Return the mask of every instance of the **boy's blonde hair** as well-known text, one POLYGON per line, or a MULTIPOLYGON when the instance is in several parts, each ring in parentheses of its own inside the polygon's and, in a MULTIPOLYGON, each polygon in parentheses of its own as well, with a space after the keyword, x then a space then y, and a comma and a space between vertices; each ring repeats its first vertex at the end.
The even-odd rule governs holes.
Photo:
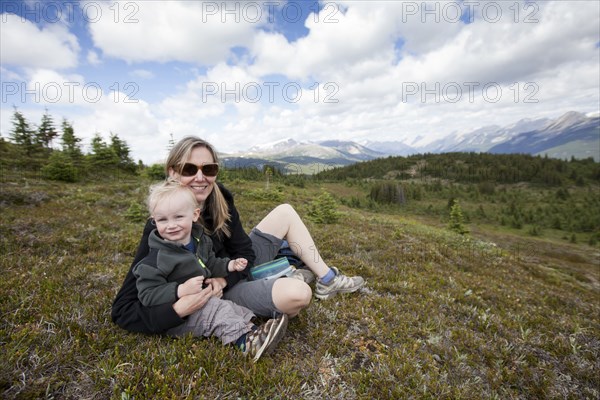
POLYGON ((150 188, 149 194, 147 198, 147 203, 148 211, 152 214, 158 203, 172 197, 173 196, 180 193, 187 197, 188 202, 193 209, 195 209, 199 207, 195 196, 191 189, 182 185, 176 180, 170 178, 165 181, 152 185, 150 188))

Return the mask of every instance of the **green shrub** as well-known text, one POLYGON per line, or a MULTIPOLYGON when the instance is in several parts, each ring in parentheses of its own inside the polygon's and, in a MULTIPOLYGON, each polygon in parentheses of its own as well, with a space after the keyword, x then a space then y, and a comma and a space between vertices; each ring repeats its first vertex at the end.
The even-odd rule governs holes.
POLYGON ((489 181, 485 181, 478 184, 478 190, 481 194, 488 195, 493 195, 495 192, 495 185, 494 183, 489 181))
POLYGON ((165 176, 164 165, 160 164, 154 164, 144 169, 144 175, 148 178, 152 180, 164 180, 165 176))
POLYGON ((136 201, 132 201, 128 209, 125 214, 125 217, 129 220, 133 222, 140 222, 145 221, 148 217, 148 212, 145 206, 136 201))
POLYGON ((339 219, 341 215, 337 210, 337 205, 335 199, 327 192, 323 192, 310 203, 308 214, 309 219, 316 223, 323 224, 329 224, 336 223, 339 219))
POLYGON ((541 236, 542 234, 542 229, 537 225, 532 225, 528 231, 529 235, 534 236, 541 236))
POLYGON ((244 195, 256 200, 260 200, 278 202, 283 202, 283 194, 281 191, 277 190, 255 189, 257 190, 251 190, 244 192, 244 195))
POLYGON ((515 228, 516 229, 522 229, 523 227, 523 222, 520 216, 514 216, 511 222, 511 227, 515 228))
POLYGON ((372 186, 370 191, 369 198, 380 204, 406 204, 406 198, 403 187, 398 184, 394 182, 381 182, 383 183, 378 183, 372 186))
POLYGON ((77 182, 80 173, 73 163, 71 159, 62 152, 56 151, 50 155, 48 164, 45 165, 41 170, 43 177, 47 179, 66 182, 77 182))
POLYGON ((469 232, 467 228, 464 225, 464 219, 462 211, 458 201, 455 200, 451 208, 450 215, 450 220, 448 226, 450 230, 463 235, 469 232))

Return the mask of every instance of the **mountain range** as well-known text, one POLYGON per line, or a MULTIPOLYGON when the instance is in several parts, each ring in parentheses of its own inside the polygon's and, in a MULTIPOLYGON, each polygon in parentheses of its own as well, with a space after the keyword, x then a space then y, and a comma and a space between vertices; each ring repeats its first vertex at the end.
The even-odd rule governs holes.
POLYGON ((506 126, 491 125, 465 132, 456 132, 424 145, 416 145, 424 138, 415 138, 410 141, 368 141, 361 143, 352 141, 326 140, 315 142, 298 141, 289 138, 251 148, 244 152, 220 155, 226 167, 245 167, 252 166, 260 168, 266 164, 274 165, 291 172, 315 173, 317 166, 342 166, 388 156, 406 156, 414 154, 459 152, 518 153, 547 156, 562 159, 591 157, 596 161, 600 161, 600 113, 585 114, 571 111, 555 119, 544 118, 532 119, 523 119, 506 126))

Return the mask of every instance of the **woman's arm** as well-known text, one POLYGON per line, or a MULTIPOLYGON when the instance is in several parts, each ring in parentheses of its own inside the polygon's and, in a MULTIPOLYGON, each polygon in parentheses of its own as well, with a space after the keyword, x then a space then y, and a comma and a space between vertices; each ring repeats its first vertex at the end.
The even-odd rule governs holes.
POLYGON ((244 258, 248 260, 248 266, 250 267, 254 265, 255 255, 250 238, 243 229, 239 214, 232 200, 230 204, 230 212, 231 216, 229 225, 231 232, 231 236, 224 241, 224 245, 228 255, 231 259, 244 258))
POLYGON ((209 236, 205 234, 201 234, 200 241, 198 244, 197 255, 204 263, 210 272, 210 277, 216 278, 217 277, 226 277, 229 273, 228 268, 228 264, 230 261, 230 257, 217 257, 213 249, 213 243, 209 236))
MULTIPOLYGON (((254 265, 255 255, 253 249, 251 240, 243 229, 239 214, 235 206, 233 196, 223 185, 218 185, 228 204, 230 216, 228 224, 231 233, 230 237, 214 234, 210 236, 213 242, 213 248, 217 257, 228 257, 233 259, 240 258, 244 258, 248 260, 247 268, 243 271, 229 273, 226 278, 226 287, 230 287, 236 284, 238 281, 247 277, 247 271, 254 265)), ((210 216, 203 215, 204 221, 213 221, 210 216)))
POLYGON ((196 311, 203 307, 214 294, 211 288, 207 287, 198 293, 181 297, 177 302, 173 304, 173 308, 177 314, 182 318, 186 317, 196 311))

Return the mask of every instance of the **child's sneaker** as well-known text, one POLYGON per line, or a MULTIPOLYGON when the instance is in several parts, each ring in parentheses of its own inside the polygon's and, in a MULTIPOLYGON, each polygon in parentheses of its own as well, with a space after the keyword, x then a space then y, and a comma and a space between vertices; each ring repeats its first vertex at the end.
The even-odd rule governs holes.
POLYGON ((331 267, 335 274, 335 276, 331 282, 327 285, 318 280, 317 281, 315 291, 315 295, 317 298, 322 300, 327 299, 339 293, 349 293, 354 292, 364 286, 364 280, 361 276, 348 277, 340 273, 336 267, 331 267))
POLYGON ((281 314, 277 319, 270 319, 264 324, 257 329, 247 333, 243 351, 244 355, 253 355, 253 362, 257 362, 262 355, 270 354, 275 348, 284 335, 287 328, 288 320, 288 316, 285 314, 281 314))

